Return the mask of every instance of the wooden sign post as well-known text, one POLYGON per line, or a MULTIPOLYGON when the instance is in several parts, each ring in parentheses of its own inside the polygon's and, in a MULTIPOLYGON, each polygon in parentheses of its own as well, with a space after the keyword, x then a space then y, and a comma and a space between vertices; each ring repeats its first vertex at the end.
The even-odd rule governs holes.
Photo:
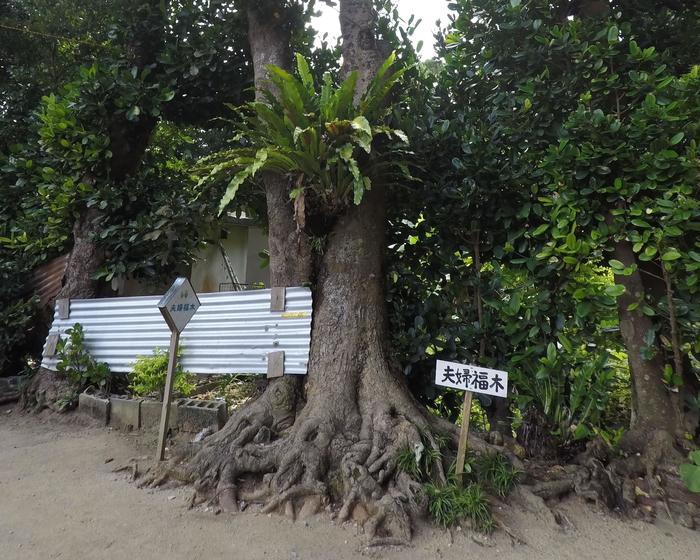
POLYGON ((465 391, 463 404, 461 428, 458 446, 457 460, 455 473, 460 484, 462 483, 466 455, 468 444, 468 436, 472 398, 474 392, 505 398, 507 394, 508 374, 504 371, 490 369, 472 365, 448 362, 437 359, 435 383, 441 386, 459 389, 465 391))
POLYGON ((198 298, 188 279, 180 277, 176 279, 171 287, 158 303, 158 307, 171 331, 168 366, 164 391, 156 459, 162 461, 165 457, 165 449, 172 395, 172 389, 177 361, 178 348, 180 335, 200 305, 198 298))

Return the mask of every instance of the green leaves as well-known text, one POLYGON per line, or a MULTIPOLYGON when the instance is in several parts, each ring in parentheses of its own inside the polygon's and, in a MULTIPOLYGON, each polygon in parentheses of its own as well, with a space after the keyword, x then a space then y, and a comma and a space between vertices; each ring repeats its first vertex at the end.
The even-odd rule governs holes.
POLYGON ((688 457, 690 463, 683 464, 679 467, 679 471, 681 478, 691 492, 696 493, 700 493, 700 450, 697 450, 690 453, 688 457))
POLYGON ((228 185, 225 193, 221 200, 219 207, 219 216, 236 195, 240 186, 247 180, 253 177, 266 164, 268 157, 268 152, 264 147, 256 153, 254 161, 245 167, 235 175, 228 185))
POLYGON ((354 137, 357 142, 367 153, 371 153, 371 144, 373 137, 372 130, 368 120, 363 116, 361 115, 354 118, 351 122, 352 129, 356 131, 354 137))
POLYGON ((672 146, 674 146, 678 144, 682 141, 685 136, 684 132, 680 132, 671 137, 671 138, 669 142, 672 146))
POLYGON ((139 107, 140 106, 134 105, 127 111, 126 116, 127 120, 132 121, 136 121, 141 112, 139 107))
POLYGON ((615 275, 625 276, 629 276, 637 269, 637 265, 628 266, 626 267, 620 260, 612 259, 607 262, 615 275))
MULTIPOLYGON (((128 374, 130 392, 134 395, 143 397, 154 396, 162 400, 165 386, 169 354, 167 350, 155 348, 151 356, 139 356, 132 365, 132 371, 128 374)), ((183 369, 180 361, 178 361, 174 377, 173 387, 176 394, 185 397, 189 396, 195 389, 194 376, 183 369)), ((182 348, 180 348, 177 355, 181 354, 182 348)))
POLYGON ((623 285, 615 284, 617 285, 610 286, 605 289, 605 294, 609 296, 617 298, 618 297, 625 293, 626 289, 623 285))
POLYGON ((537 227, 531 234, 533 236, 538 236, 542 234, 550 228, 548 227, 550 227, 548 223, 544 223, 537 227))
POLYGON ((85 345, 85 332, 81 323, 76 323, 64 333, 69 337, 60 340, 57 345, 57 370, 59 377, 68 379, 74 386, 77 392, 81 392, 88 387, 96 388, 103 394, 109 394, 110 378, 110 369, 106 363, 98 362, 90 355, 85 345))
POLYGON ((673 261, 681 258, 681 254, 675 249, 672 248, 667 250, 662 254, 661 259, 664 261, 673 261))
POLYGON ((306 88, 309 95, 313 96, 316 94, 314 82, 309 66, 305 58, 299 53, 295 53, 297 68, 298 73, 303 84, 306 88))
POLYGON ((360 204, 364 194, 377 182, 391 183, 394 177, 407 174, 403 162, 392 159, 392 152, 402 150, 396 139, 405 142, 407 138, 404 132, 384 126, 385 112, 379 111, 387 94, 403 73, 403 69, 389 73, 396 57, 393 53, 381 67, 357 106, 355 105, 357 73, 353 72, 336 88, 329 74, 324 75, 320 93, 316 88, 308 63, 300 54, 296 56, 298 78, 275 66, 268 66, 269 77, 278 90, 264 92, 267 102, 255 102, 246 106, 242 135, 255 150, 255 157, 251 159, 251 147, 235 149, 209 159, 220 162, 211 166, 207 181, 223 174, 234 173, 220 204, 220 213, 233 200, 241 186, 252 179, 262 169, 281 174, 296 174, 303 180, 299 188, 314 191, 334 207, 349 203, 360 204), (373 150, 375 139, 381 135, 389 140, 382 151, 373 150), (359 160, 354 149, 359 148, 367 154, 359 160))

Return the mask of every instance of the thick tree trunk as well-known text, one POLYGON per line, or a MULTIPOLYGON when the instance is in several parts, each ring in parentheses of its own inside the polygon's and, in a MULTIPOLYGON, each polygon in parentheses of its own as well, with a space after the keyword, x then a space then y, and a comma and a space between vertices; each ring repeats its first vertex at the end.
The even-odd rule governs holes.
POLYGON ((73 245, 66 268, 62 288, 57 296, 58 300, 62 298, 87 299, 96 297, 98 288, 97 283, 94 276, 102 262, 103 258, 102 252, 95 240, 95 235, 100 231, 102 214, 92 207, 84 211, 76 221, 73 230, 73 245))
MULTIPOLYGON (((628 354, 632 391, 632 411, 630 440, 638 440, 636 447, 643 446, 644 441, 656 430, 663 430, 676 435, 680 427, 679 418, 679 410, 673 406, 669 393, 662 380, 663 360, 658 348, 650 360, 643 357, 641 351, 646 345, 645 338, 646 333, 653 329, 653 322, 642 311, 642 305, 631 311, 627 308, 632 304, 643 300, 645 292, 640 272, 636 270, 628 276, 619 275, 615 277, 617 283, 625 287, 625 293, 618 298, 618 310, 621 334, 628 354)), ((637 263, 630 243, 624 239, 615 243, 614 256, 626 266, 632 266, 637 263)))
MULTIPOLYGON (((97 235, 104 224, 105 214, 94 207, 82 210, 73 227, 73 244, 64 276, 62 288, 57 297, 73 299, 89 299, 99 296, 100 284, 94 277, 104 262, 104 253, 100 247, 97 235)), ((138 120, 131 123, 121 111, 113 114, 109 129, 111 157, 108 177, 85 177, 86 182, 111 181, 118 184, 136 172, 146 150, 157 119, 144 115, 138 120)), ((23 392, 22 406, 39 410, 45 407, 60 411, 72 408, 76 399, 76 388, 71 386, 66 379, 59 378, 55 372, 40 368, 23 392)), ((141 28, 135 31, 131 44, 125 46, 133 65, 140 70, 156 62, 163 38, 164 14, 160 0, 148 0, 150 10, 146 18, 141 21, 141 28), (154 32, 154 28, 160 29, 160 33, 154 32)), ((144 2, 134 1, 133 9, 141 9, 144 2)))
MULTIPOLYGON (((301 285, 310 281, 312 269, 312 261, 309 241, 307 236, 297 225, 294 218, 294 210, 290 195, 289 182, 287 178, 267 172, 262 178, 265 185, 269 228, 270 276, 272 286, 280 287, 301 285)), ((248 12, 249 38, 255 78, 256 98, 261 99, 260 89, 271 88, 267 78, 267 66, 271 64, 288 70, 291 60, 290 31, 285 23, 284 10, 277 2, 268 1, 250 7, 248 12)))
MULTIPOLYGON (((198 453, 166 471, 168 475, 195 482, 199 495, 214 499, 224 509, 237 511, 240 500, 263 502, 263 511, 312 514, 328 500, 340 506, 339 518, 368 518, 365 528, 369 536, 406 541, 411 535, 410 514, 418 510, 416 483, 397 468, 397 457, 404 449, 421 451, 425 444, 440 452, 434 432, 456 438, 456 428, 432 416, 412 398, 398 370, 389 365, 386 348, 387 332, 384 294, 385 204, 381 185, 375 185, 359 206, 351 206, 332 226, 322 255, 315 264, 314 287, 314 315, 305 400, 299 399, 294 382, 286 379, 273 382, 260 398, 235 412, 223 430, 206 439, 198 453)), ((306 280, 312 271, 307 237, 299 232, 288 197, 289 186, 266 177, 273 283, 280 285, 306 280)), ((372 2, 354 0, 340 3, 346 71, 357 69, 367 82, 383 59, 374 47, 372 2)), ((269 10, 262 21, 258 9, 249 11, 251 49, 256 68, 256 82, 260 83, 264 63, 285 59, 286 38, 281 31, 269 28, 275 21, 269 10)), ((435 462, 436 476, 444 480, 442 461, 435 462)), ((162 473, 152 483, 164 481, 162 473)))

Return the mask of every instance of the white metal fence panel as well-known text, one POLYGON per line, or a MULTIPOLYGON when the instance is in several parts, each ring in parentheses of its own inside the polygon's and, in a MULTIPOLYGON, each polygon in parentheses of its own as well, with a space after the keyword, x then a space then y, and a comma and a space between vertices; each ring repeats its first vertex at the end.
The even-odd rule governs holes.
MULTIPOLYGON (((186 370, 198 374, 263 374, 267 372, 267 353, 285 351, 284 374, 306 374, 309 354, 312 310, 312 297, 309 288, 286 288, 285 311, 270 311, 271 290, 259 290, 198 294, 202 304, 180 337, 181 363, 186 370)), ((133 363, 138 356, 149 356, 156 347, 167 350, 171 334, 157 307, 160 296, 93 299, 89 300, 71 300, 69 319, 60 319, 57 310, 49 334, 59 334, 63 339, 65 331, 78 322, 84 327, 86 348, 97 361, 106 362, 114 372, 130 372, 133 363)), ((44 357, 41 366, 56 371, 56 356, 44 357)))

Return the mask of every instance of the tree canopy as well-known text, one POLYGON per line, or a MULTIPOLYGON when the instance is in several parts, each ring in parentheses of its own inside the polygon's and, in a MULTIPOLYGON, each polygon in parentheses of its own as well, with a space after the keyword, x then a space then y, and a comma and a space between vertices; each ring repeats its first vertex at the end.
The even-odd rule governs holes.
POLYGON ((237 477, 271 475, 269 508, 308 494, 330 495, 350 511, 359 502, 395 520, 394 533, 406 533, 409 507, 369 497, 394 491, 410 502, 416 497, 400 471, 428 483, 432 504, 445 492, 453 455, 446 444, 461 413, 461 393, 438 388, 433 382, 437 358, 508 370, 511 381, 510 400, 482 398, 472 407, 478 428, 515 458, 572 457, 593 440, 656 464, 665 449, 688 452, 700 438, 700 45, 687 39, 700 27, 700 8, 692 1, 575 0, 453 0, 451 19, 436 36, 437 58, 421 61, 410 41, 415 21, 402 22, 390 1, 344 0, 339 4, 342 38, 331 46, 311 24, 316 2, 251 2, 124 0, 90 5, 74 0, 0 0, 0 234, 0 304, 7 310, 0 324, 0 372, 10 375, 38 358, 30 334, 41 323, 30 286, 31 270, 60 254, 72 255, 63 291, 73 297, 97 297, 124 278, 166 279, 190 266, 223 212, 246 212, 268 228, 273 285, 311 285, 315 313, 308 381, 273 381, 263 397, 228 425, 219 439, 241 448, 235 459, 209 444, 192 461, 192 479, 223 491, 232 508, 240 497, 237 477), (440 458, 429 464, 411 464, 405 446, 418 445, 440 458), (363 483, 352 489, 351 470, 363 483))

